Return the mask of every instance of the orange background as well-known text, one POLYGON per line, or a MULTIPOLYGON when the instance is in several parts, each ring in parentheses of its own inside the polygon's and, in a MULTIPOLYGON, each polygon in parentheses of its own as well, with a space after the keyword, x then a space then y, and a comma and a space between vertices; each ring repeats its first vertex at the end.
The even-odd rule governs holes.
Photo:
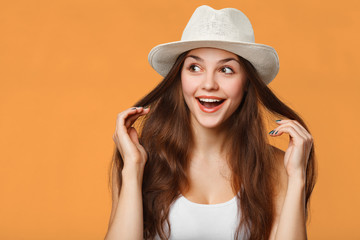
MULTIPOLYGON (((311 222, 308 228, 309 239, 360 239, 359 221, 360 203, 359 105, 360 100, 359 51, 359 2, 355 0, 333 1, 326 0, 318 1, 309 0, 295 1, 275 0, 211 1, 122 1, 78 0, 38 1, 13 0, 0 2, 0 217, 0 239, 103 239, 106 233, 111 205, 111 196, 107 186, 108 169, 113 149, 112 135, 115 129, 116 114, 133 104, 155 86, 162 78, 148 65, 147 56, 151 48, 161 43, 179 40, 184 27, 197 6, 206 4, 215 8, 234 7, 243 11, 251 20, 255 33, 256 42, 271 45, 277 50, 280 60, 280 73, 269 86, 282 100, 297 111, 306 121, 314 137, 319 166, 319 176, 312 200, 311 222)), ((276 141, 284 148, 284 142, 276 141)))

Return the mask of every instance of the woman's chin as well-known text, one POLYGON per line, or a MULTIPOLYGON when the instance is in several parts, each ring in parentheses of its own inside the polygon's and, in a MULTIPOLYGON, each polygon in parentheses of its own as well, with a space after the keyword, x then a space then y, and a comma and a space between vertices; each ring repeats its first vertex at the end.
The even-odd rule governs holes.
POLYGON ((214 129, 218 128, 221 124, 221 121, 215 121, 212 119, 208 119, 210 120, 202 120, 198 121, 198 123, 201 127, 210 129, 214 129))

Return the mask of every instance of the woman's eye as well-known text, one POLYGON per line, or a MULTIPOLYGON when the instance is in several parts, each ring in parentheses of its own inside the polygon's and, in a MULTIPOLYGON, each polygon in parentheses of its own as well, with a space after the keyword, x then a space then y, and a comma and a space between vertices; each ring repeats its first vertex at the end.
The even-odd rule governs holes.
POLYGON ((230 67, 224 67, 223 69, 222 67, 222 72, 227 73, 225 74, 230 74, 234 72, 230 67))
POLYGON ((195 65, 190 65, 189 70, 192 71, 196 71, 194 72, 200 71, 200 67, 199 67, 195 65))

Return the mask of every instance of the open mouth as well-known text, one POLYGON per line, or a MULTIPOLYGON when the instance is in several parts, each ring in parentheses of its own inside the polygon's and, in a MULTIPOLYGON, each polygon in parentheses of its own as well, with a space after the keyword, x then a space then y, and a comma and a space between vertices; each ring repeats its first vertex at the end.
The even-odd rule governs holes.
POLYGON ((226 99, 218 99, 202 98, 197 98, 197 99, 201 105, 202 105, 207 108, 213 108, 218 106, 222 104, 225 100, 226 99))
POLYGON ((222 99, 217 97, 198 97, 196 98, 199 106, 202 111, 208 113, 212 113, 217 111, 223 106, 226 99, 222 99))

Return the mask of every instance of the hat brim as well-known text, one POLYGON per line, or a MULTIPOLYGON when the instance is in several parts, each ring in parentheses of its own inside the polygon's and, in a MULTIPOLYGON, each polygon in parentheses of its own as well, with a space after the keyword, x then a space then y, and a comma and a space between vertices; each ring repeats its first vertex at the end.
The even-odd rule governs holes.
POLYGON ((234 53, 246 59, 254 66, 262 80, 268 85, 276 76, 279 70, 279 59, 275 49, 267 45, 255 43, 243 42, 237 42, 218 40, 194 40, 192 41, 179 41, 161 44, 152 48, 148 55, 148 60, 150 64, 161 76, 165 77, 172 67, 179 55, 184 52, 192 49, 204 47, 209 47, 221 49, 234 53))

